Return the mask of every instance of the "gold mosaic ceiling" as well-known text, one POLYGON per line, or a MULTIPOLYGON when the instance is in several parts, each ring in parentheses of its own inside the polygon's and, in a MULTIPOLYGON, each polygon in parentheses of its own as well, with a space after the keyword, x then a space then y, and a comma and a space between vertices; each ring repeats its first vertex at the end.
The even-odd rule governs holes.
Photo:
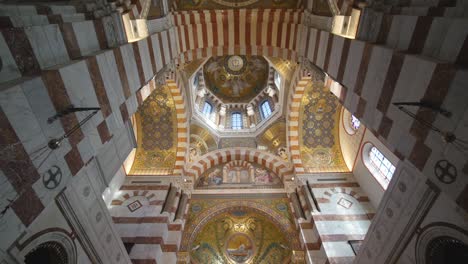
POLYGON ((228 263, 232 264, 239 263, 290 263, 292 250, 300 249, 299 237, 293 221, 289 206, 289 201, 287 197, 277 197, 271 194, 269 198, 236 197, 232 196, 226 197, 192 197, 182 241, 181 250, 190 252, 190 258, 193 263, 228 263))
POLYGON ((262 134, 257 138, 258 145, 265 147, 267 151, 276 155, 280 156, 283 160, 288 160, 287 153, 283 153, 287 150, 286 134, 287 130, 285 120, 283 119, 276 122, 272 125, 262 134))
POLYGON ((193 124, 190 127, 190 140, 189 159, 189 163, 197 159, 205 154, 218 148, 215 138, 212 136, 208 130, 197 125, 193 124))
POLYGON ((319 172, 347 172, 349 170, 344 161, 341 150, 339 139, 339 135, 340 105, 336 97, 330 93, 328 88, 324 84, 324 76, 314 72, 313 79, 306 87, 305 93, 302 99, 300 111, 300 120, 299 129, 301 157, 304 168, 308 173, 319 172))
POLYGON ((187 10, 210 9, 220 9, 243 8, 294 8, 298 7, 302 0, 188 0, 176 0, 177 10, 187 10))
POLYGON ((226 103, 233 102, 240 102, 247 103, 265 88, 268 80, 269 68, 268 62, 261 56, 242 56, 235 55, 231 56, 211 57, 204 66, 203 70, 205 82, 208 89, 219 98, 226 103))
POLYGON ((177 119, 174 101, 170 92, 168 86, 158 86, 153 92, 145 101, 136 114, 137 132, 138 133, 137 148, 134 162, 129 175, 168 175, 172 174, 176 159, 177 141, 177 119))
POLYGON ((284 234, 265 216, 239 209, 229 212, 223 213, 212 219, 201 231, 192 245, 191 260, 195 263, 203 264, 216 263, 229 263, 233 264, 240 263, 287 263, 291 258, 292 251, 284 234))

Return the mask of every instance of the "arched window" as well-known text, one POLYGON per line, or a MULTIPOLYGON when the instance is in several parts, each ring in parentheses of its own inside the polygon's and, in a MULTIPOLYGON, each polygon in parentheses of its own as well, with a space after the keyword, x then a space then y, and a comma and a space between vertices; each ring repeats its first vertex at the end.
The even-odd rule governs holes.
POLYGON ((350 118, 351 126, 354 130, 358 130, 360 126, 360 120, 353 115, 351 115, 351 120, 350 118))
POLYGON ((363 160, 366 166, 374 177, 381 185, 384 189, 388 189, 387 188, 391 179, 392 178, 396 168, 376 147, 369 143, 366 143, 363 148, 363 160))
POLYGON ((241 113, 237 112, 233 112, 235 113, 232 113, 232 129, 242 129, 243 127, 242 121, 242 117, 241 113))
POLYGON ((209 102, 205 101, 202 112, 204 115, 209 116, 211 114, 213 107, 209 102))
POLYGON ((281 88, 281 76, 276 70, 274 73, 274 80, 275 84, 279 91, 281 88))
POLYGON ((65 264, 69 263, 68 255, 65 249, 62 245, 57 242, 53 241, 48 241, 50 242, 43 243, 38 246, 31 251, 25 256, 24 263, 28 264, 39 263, 61 264, 65 264))
POLYGON ((266 99, 265 101, 261 103, 260 108, 261 116, 262 114, 262 119, 266 119, 268 117, 272 114, 272 110, 271 110, 269 102, 266 99))
POLYGON ((195 89, 198 88, 199 82, 199 73, 196 73, 193 79, 193 86, 195 89))

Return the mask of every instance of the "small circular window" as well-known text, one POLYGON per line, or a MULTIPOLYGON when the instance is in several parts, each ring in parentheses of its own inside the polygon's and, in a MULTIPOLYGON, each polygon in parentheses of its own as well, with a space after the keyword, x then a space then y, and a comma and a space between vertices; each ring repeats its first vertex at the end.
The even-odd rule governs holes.
POLYGON ((351 115, 351 121, 350 119, 352 129, 357 130, 358 130, 360 126, 360 122, 358 118, 357 118, 353 115, 351 115))
POLYGON ((359 129, 361 125, 361 124, 360 120, 345 109, 343 109, 342 118, 342 120, 343 126, 347 134, 352 135, 354 135, 359 129))
POLYGON ((41 244, 35 248, 25 256, 24 262, 27 264, 43 263, 56 264, 65 264, 69 263, 68 260, 68 256, 65 249, 62 245, 58 243, 53 241, 49 241, 41 244))
POLYGON ((467 263, 468 259, 468 246, 461 241, 455 238, 448 236, 440 236, 430 241, 426 249, 426 263, 429 264, 447 264, 445 263, 458 264, 467 263))

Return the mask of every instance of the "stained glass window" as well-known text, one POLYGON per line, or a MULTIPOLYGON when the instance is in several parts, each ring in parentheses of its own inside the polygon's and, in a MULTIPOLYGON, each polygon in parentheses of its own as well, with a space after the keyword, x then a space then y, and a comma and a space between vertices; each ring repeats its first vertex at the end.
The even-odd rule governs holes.
POLYGON ((375 147, 371 147, 369 154, 370 161, 370 165, 375 169, 373 175, 375 177, 379 177, 383 182, 384 189, 386 189, 395 171, 395 167, 379 150, 375 147))
POLYGON ((242 124, 242 117, 241 113, 237 112, 233 112, 235 113, 232 113, 232 129, 242 129, 243 125, 242 124))
POLYGON ((360 122, 358 118, 357 118, 353 115, 351 115, 351 125, 354 130, 358 130, 360 126, 360 122))
POLYGON ((262 118, 264 119, 268 117, 272 114, 272 109, 271 111, 270 105, 268 101, 263 101, 265 102, 261 103, 260 107, 262 118))
POLYGON ((212 105, 210 103, 205 101, 205 103, 203 107, 202 113, 207 116, 209 116, 211 114, 213 106, 212 108, 212 105))

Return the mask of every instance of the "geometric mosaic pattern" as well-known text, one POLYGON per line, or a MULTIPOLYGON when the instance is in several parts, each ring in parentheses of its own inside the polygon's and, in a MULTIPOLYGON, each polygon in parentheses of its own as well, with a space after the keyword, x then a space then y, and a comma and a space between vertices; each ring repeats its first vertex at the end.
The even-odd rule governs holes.
POLYGON ((172 174, 176 160, 177 140, 177 116, 173 98, 168 85, 158 86, 144 102, 137 113, 137 125, 138 135, 137 140, 138 146, 135 158, 130 174, 134 175, 149 174, 153 175, 172 174))
POLYGON ((349 171, 342 156, 341 149, 338 138, 338 134, 339 110, 338 112, 339 103, 336 97, 330 93, 324 82, 324 76, 318 72, 312 72, 312 77, 307 83, 305 87, 304 93, 301 99, 299 115, 299 135, 300 149, 300 153, 303 165, 306 172, 342 172, 349 171))

